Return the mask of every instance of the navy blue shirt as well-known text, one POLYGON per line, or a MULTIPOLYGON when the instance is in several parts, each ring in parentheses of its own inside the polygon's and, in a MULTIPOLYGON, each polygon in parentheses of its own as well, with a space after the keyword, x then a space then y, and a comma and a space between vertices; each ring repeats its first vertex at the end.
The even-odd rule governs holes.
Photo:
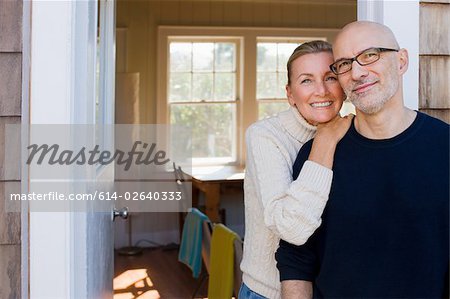
MULTIPOLYGON (((333 180, 328 203, 324 211, 322 224, 305 245, 297 246, 281 241, 276 257, 281 280, 304 280, 313 281, 314 297, 367 298, 436 298, 448 296, 449 246, 449 125, 419 112, 415 120, 409 128, 393 138, 382 140, 371 140, 357 133, 353 124, 336 149, 333 170, 333 180)), ((297 177, 311 150, 312 140, 301 148, 294 166, 294 180, 297 177)))

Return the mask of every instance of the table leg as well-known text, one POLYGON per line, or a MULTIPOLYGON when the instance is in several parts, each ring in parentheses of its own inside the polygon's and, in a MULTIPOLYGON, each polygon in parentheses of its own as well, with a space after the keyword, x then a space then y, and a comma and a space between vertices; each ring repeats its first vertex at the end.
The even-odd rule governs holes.
POLYGON ((209 183, 211 184, 205 184, 205 188, 204 190, 205 194, 205 198, 206 214, 213 223, 221 222, 220 215, 219 216, 220 200, 220 184, 209 183))

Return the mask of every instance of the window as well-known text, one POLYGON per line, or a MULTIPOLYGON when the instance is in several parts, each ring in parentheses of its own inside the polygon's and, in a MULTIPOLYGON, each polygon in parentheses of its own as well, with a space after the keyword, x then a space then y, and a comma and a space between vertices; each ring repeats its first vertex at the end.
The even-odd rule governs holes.
POLYGON ((171 124, 189 126, 192 130, 192 141, 191 146, 194 165, 211 162, 224 163, 236 161, 236 124, 237 82, 238 75, 236 58, 238 46, 238 42, 228 41, 215 41, 211 40, 196 42, 188 42, 172 40, 169 44, 169 74, 168 99, 171 124))
POLYGON ((257 45, 257 89, 258 111, 258 118, 261 119, 270 116, 287 109, 289 105, 287 101, 285 87, 287 83, 287 72, 286 65, 289 58, 295 48, 304 41, 280 42, 273 42, 263 39, 259 39, 257 45))
MULTIPOLYGON (((319 39, 333 40, 339 29, 293 29, 194 27, 160 26, 158 30, 157 89, 157 123, 189 126, 192 130, 192 138, 189 145, 192 150, 192 165, 208 165, 244 164, 245 148, 245 132, 249 125, 260 119, 288 108, 285 90, 287 79, 286 63, 293 50, 300 44, 306 41, 319 39)), ((167 136, 178 150, 187 142, 179 136, 167 136)))

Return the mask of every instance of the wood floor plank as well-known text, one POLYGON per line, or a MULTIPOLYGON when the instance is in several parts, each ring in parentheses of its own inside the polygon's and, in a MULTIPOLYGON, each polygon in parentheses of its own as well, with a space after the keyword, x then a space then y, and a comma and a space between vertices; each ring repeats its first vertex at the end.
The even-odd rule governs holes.
MULTIPOLYGON (((143 298, 192 298, 193 293, 200 280, 193 278, 191 270, 186 266, 178 261, 178 250, 164 250, 160 248, 156 249, 145 249, 142 255, 126 257, 115 254, 114 299, 143 298)), ((207 298, 207 278, 194 298, 207 298)))

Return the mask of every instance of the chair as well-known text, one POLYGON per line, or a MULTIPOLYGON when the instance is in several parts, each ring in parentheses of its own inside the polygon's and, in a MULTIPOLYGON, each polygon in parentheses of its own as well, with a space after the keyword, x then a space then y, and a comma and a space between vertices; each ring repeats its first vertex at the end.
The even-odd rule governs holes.
POLYGON ((192 208, 186 217, 183 229, 178 256, 178 260, 188 266, 192 271, 194 277, 196 278, 200 275, 202 268, 203 252, 206 248, 204 242, 208 242, 208 239, 203 237, 205 233, 204 226, 204 222, 209 222, 208 217, 198 210, 194 208, 192 208))
POLYGON ((239 290, 242 283, 242 272, 240 268, 240 264, 242 260, 243 256, 243 242, 241 238, 236 238, 234 241, 234 294, 236 299, 238 299, 239 290))
MULTIPOLYGON (((188 193, 188 188, 186 187, 187 177, 186 179, 185 174, 182 170, 181 167, 176 165, 174 161, 173 163, 173 171, 175 179, 176 186, 178 192, 181 192, 182 196, 182 198, 189 198, 187 197, 192 195, 188 193)), ((181 202, 180 200, 180 209, 178 213, 179 223, 179 229, 180 243, 181 241, 183 226, 187 212, 189 207, 186 205, 186 201, 182 200, 181 202)))
POLYGON ((201 287, 208 276, 209 275, 210 263, 210 252, 212 233, 213 229, 212 227, 212 223, 208 220, 203 222, 202 245, 202 258, 204 266, 207 272, 203 272, 195 289, 193 293, 192 298, 195 298, 195 296, 201 287))
MULTIPOLYGON (((192 298, 194 298, 206 279, 210 274, 211 250, 211 243, 213 232, 213 224, 208 220, 203 222, 202 247, 202 258, 206 272, 202 273, 198 283, 193 293, 192 298)), ((235 298, 238 298, 240 287, 242 283, 242 272, 240 269, 240 264, 242 260, 243 248, 243 242, 241 238, 236 234, 233 244, 234 258, 233 285, 233 293, 235 298)), ((216 256, 216 258, 221 258, 219 257, 216 256)))

